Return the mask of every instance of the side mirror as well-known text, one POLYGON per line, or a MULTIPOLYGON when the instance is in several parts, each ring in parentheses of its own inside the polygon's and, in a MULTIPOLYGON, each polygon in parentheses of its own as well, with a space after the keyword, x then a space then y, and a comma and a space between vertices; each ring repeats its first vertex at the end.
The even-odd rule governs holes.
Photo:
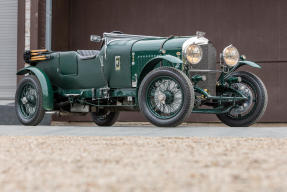
POLYGON ((93 35, 90 36, 90 41, 95 42, 101 42, 102 39, 101 36, 93 35))

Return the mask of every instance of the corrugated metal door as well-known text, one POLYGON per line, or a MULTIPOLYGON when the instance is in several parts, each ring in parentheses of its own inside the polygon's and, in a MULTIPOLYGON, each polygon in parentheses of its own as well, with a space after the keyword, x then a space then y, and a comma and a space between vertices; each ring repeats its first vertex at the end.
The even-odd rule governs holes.
POLYGON ((0 99, 9 99, 13 98, 15 93, 16 87, 16 75, 15 75, 17 68, 17 20, 18 4, 18 0, 0 0, 0 99))

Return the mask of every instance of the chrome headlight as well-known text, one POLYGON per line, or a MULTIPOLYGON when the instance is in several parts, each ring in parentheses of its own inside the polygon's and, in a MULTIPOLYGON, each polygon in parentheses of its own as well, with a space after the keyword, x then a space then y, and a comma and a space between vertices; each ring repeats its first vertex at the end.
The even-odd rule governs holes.
POLYGON ((226 47, 223 51, 223 57, 226 64, 231 67, 235 66, 238 62, 240 57, 237 48, 232 45, 230 45, 226 47))
POLYGON ((197 64, 201 61, 202 57, 203 54, 202 49, 199 45, 194 44, 190 44, 192 45, 187 46, 185 50, 185 55, 188 62, 192 64, 197 64))

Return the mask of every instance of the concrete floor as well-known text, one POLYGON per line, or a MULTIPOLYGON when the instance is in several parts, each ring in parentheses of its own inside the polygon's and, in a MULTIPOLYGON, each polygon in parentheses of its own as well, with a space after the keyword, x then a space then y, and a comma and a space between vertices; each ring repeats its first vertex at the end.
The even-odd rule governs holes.
POLYGON ((183 124, 182 126, 174 128, 163 128, 155 127, 149 124, 143 123, 144 124, 132 123, 119 123, 112 127, 99 127, 91 123, 83 124, 84 123, 71 125, 56 123, 56 126, 38 126, 34 127, 30 126, 10 125, 4 125, 0 126, 0 135, 15 136, 85 136, 153 136, 176 137, 246 137, 260 137, 283 138, 287 138, 287 126, 283 126, 279 124, 274 126, 268 126, 268 124, 260 124, 256 126, 245 128, 247 127, 236 127, 238 128, 227 127, 222 124, 183 124))
POLYGON ((178 137, 191 137, 195 136, 204 137, 264 137, 283 138, 287 137, 287 124, 280 124, 260 123, 248 128, 232 128, 220 123, 210 123, 200 124, 196 123, 188 124, 183 124, 182 126, 174 128, 163 128, 155 127, 148 123, 130 122, 125 123, 123 122, 116 123, 114 127, 98 127, 92 123, 80 123, 72 122, 74 123, 62 122, 52 122, 53 126, 49 126, 51 119, 51 115, 46 115, 40 126, 34 127, 22 126, 16 118, 13 101, 6 101, 0 100, 0 135, 5 135, 14 136, 18 135, 27 136, 44 136, 48 135, 51 136, 155 136, 178 137))

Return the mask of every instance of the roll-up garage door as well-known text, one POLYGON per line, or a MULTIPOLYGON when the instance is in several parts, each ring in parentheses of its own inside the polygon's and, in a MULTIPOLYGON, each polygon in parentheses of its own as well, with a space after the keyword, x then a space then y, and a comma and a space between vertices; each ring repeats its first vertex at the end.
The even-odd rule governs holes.
POLYGON ((18 4, 18 0, 0 0, 0 99, 12 99, 14 96, 16 88, 16 75, 15 75, 17 68, 17 18, 18 4))

